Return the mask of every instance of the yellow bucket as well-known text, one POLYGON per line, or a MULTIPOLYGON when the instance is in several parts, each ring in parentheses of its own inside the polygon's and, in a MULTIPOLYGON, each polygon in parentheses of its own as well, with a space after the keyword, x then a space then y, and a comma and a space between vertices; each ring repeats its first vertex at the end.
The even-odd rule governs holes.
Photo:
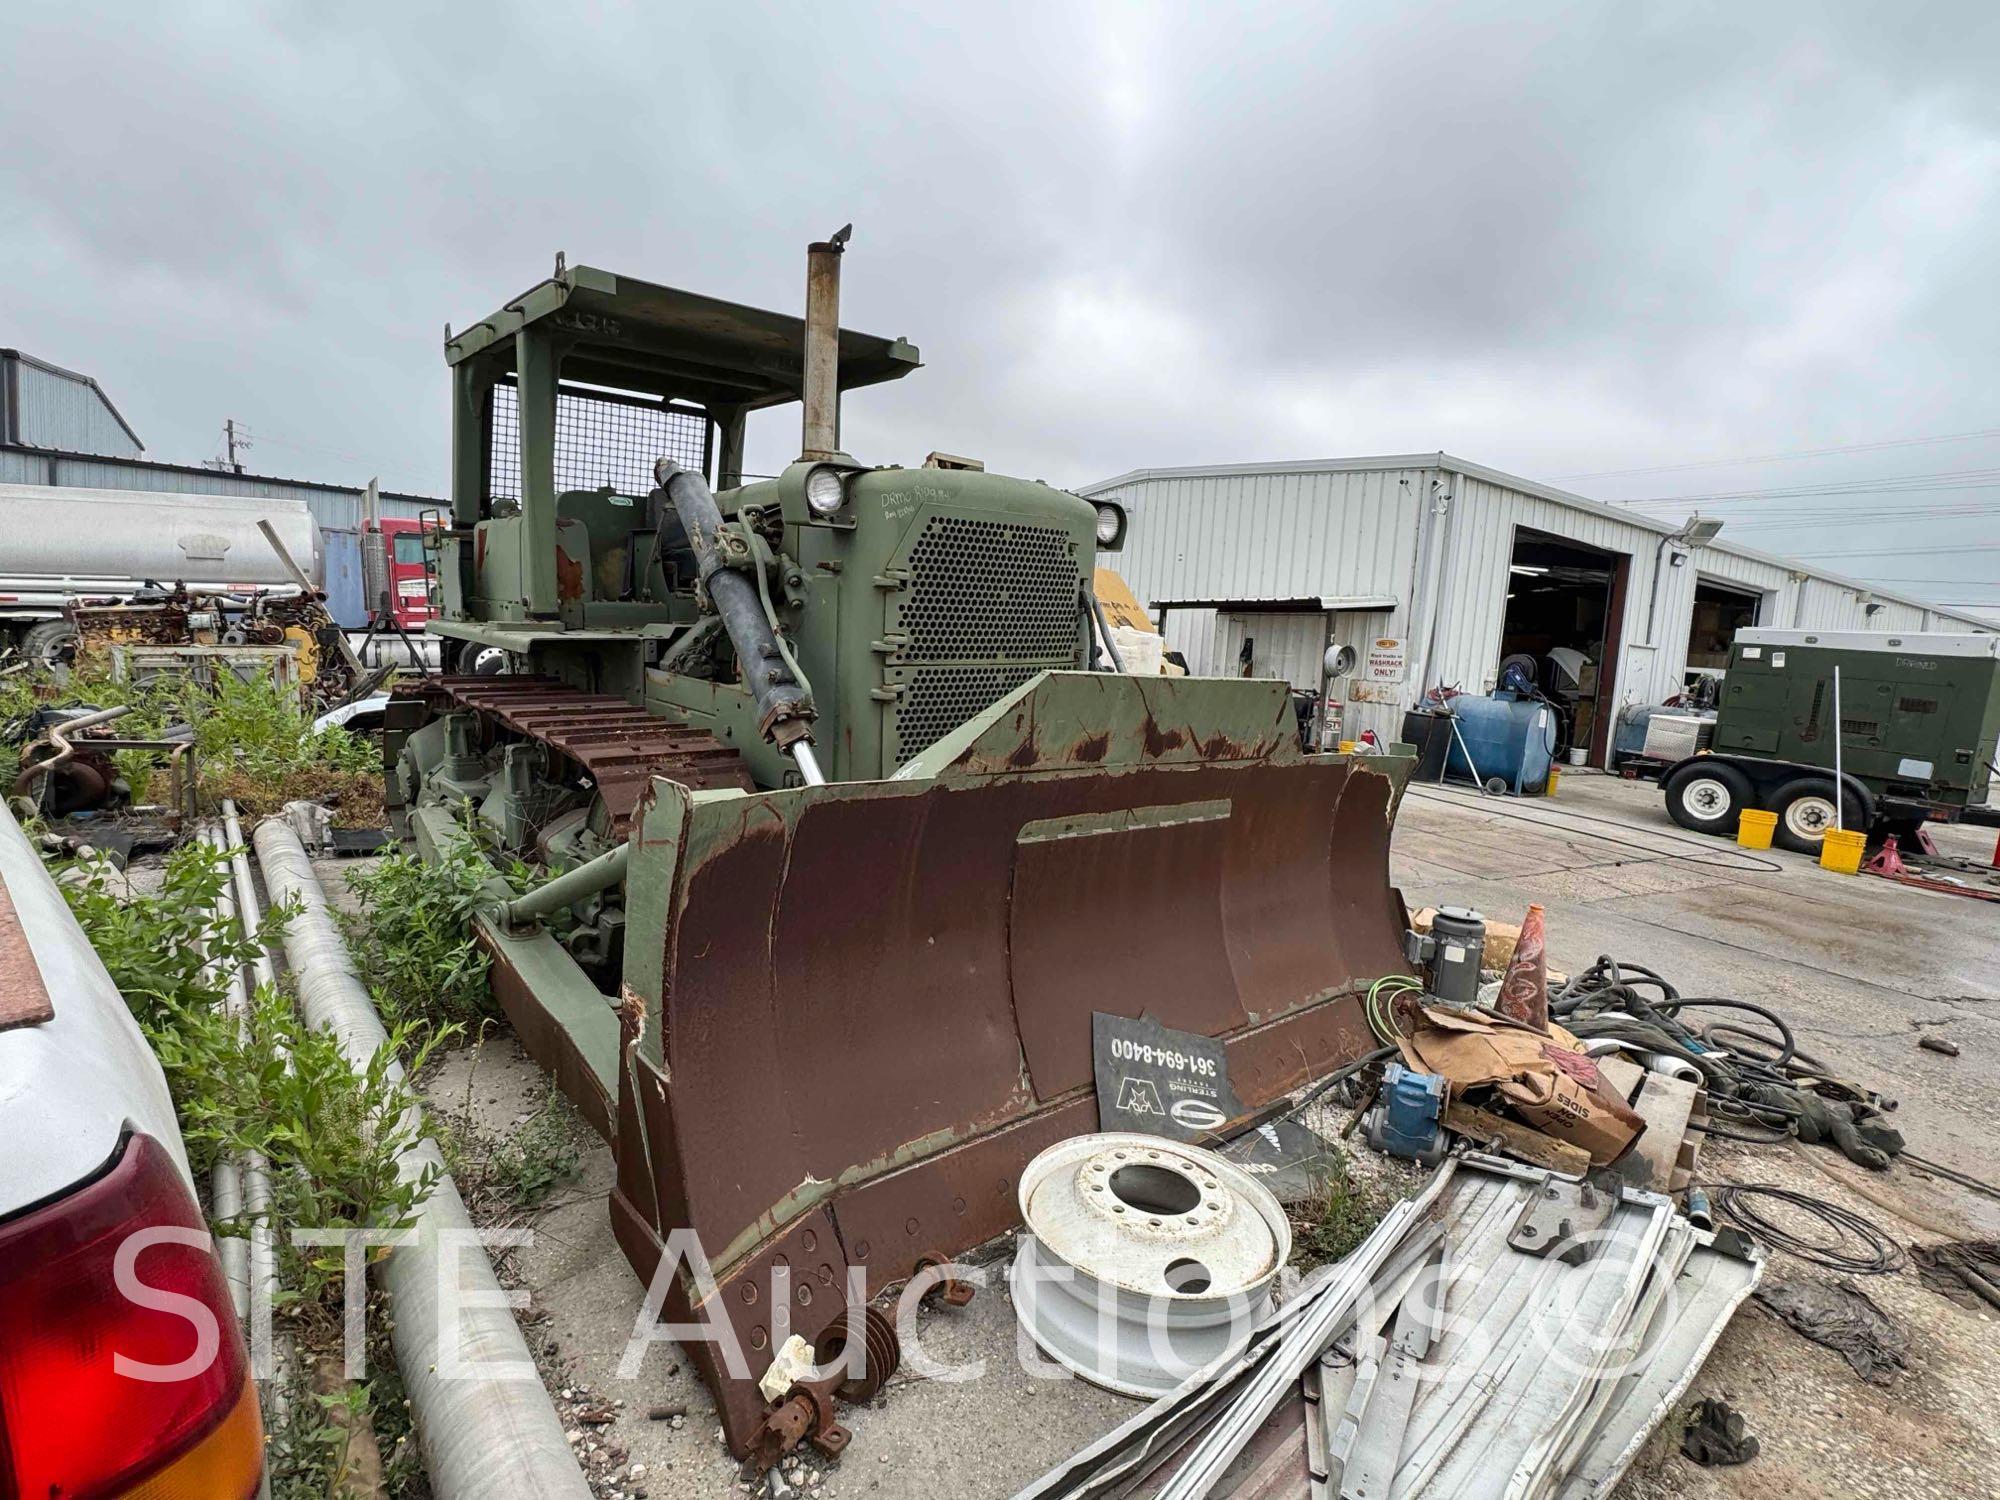
POLYGON ((1828 830, 1824 836, 1819 861, 1823 868, 1841 873, 1854 874, 1858 873, 1866 845, 1866 832, 1851 830, 1828 830))
POLYGON ((1550 766, 1543 795, 1552 797, 1556 794, 1559 782, 1559 772, 1555 765, 1550 766))
POLYGON ((1767 850, 1771 848, 1778 815, 1772 812, 1746 808, 1740 815, 1737 836, 1738 845, 1748 849, 1767 850))

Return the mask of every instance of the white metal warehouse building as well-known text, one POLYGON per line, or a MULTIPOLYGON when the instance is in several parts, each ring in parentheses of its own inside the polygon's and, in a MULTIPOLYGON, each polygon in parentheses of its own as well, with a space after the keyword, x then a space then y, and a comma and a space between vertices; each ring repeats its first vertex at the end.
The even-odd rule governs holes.
POLYGON ((1134 471, 1078 490, 1084 497, 1116 499, 1130 516, 1126 544, 1112 561, 1196 674, 1282 676, 1304 691, 1321 690, 1321 661, 1330 643, 1354 646, 1361 665, 1327 690, 1340 706, 1341 734, 1398 738, 1404 712, 1436 685, 1485 694, 1513 650, 1534 656, 1556 644, 1575 646, 1592 663, 1592 705, 1577 721, 1592 764, 1604 765, 1616 712, 1625 705, 1660 703, 1680 692, 1689 667, 1721 666, 1730 632, 1743 625, 1819 630, 1992 632, 1993 622, 1894 595, 1824 571, 1715 540, 1697 546, 1680 540, 1683 523, 1663 521, 1440 454, 1134 471))

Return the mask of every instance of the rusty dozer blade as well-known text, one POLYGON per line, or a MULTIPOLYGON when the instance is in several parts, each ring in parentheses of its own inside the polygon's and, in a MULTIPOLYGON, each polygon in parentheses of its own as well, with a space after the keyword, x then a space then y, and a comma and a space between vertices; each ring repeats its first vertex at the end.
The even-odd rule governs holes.
POLYGON ((1378 977, 1405 971, 1402 902, 1387 880, 1390 825, 1409 759, 1303 755, 1284 683, 1064 673, 1037 677, 887 780, 743 795, 655 782, 628 870, 627 1042, 623 1050, 614 1220, 626 1253, 649 1281, 669 1231, 692 1228, 719 1282, 706 1304, 684 1279, 668 1312, 730 1323, 754 1375, 724 1379, 712 1348, 690 1350, 716 1387, 732 1449, 743 1452, 763 1411, 754 1383, 788 1330, 813 1340, 844 1313, 848 1267, 860 1268, 870 1296, 909 1277, 925 1257, 951 1257, 1015 1225, 1018 1172, 1046 1144, 1093 1129, 1092 1012, 1151 1017, 1225 1041, 1235 1091, 1253 1111, 1374 1046, 1356 996, 1378 977), (771 1302, 771 1268, 785 1266, 791 1294, 771 1302))

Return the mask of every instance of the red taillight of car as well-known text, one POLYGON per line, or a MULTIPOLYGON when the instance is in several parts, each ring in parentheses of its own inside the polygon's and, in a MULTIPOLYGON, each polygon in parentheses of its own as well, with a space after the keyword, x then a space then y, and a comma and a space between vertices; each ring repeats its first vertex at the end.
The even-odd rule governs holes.
POLYGON ((256 1492, 262 1465, 262 1435, 254 1386, 222 1270, 193 1196, 166 1150, 149 1136, 134 1134, 105 1173, 73 1193, 0 1224, 0 1500, 96 1500, 239 1500, 256 1492), (204 1237, 199 1245, 172 1238, 185 1230, 204 1237), (126 1290, 119 1286, 121 1246, 126 1290))

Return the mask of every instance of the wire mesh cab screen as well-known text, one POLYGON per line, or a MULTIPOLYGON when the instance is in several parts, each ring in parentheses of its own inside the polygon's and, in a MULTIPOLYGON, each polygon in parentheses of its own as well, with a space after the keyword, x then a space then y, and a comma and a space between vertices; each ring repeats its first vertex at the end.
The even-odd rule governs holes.
MULTIPOLYGON (((597 490, 609 484, 619 494, 642 497, 654 488, 653 462, 663 455, 710 478, 711 423, 704 412, 696 408, 665 403, 658 399, 565 382, 558 389, 555 431, 554 491, 597 490)), ((489 410, 489 500, 521 498, 519 393, 511 377, 492 388, 489 410)))

